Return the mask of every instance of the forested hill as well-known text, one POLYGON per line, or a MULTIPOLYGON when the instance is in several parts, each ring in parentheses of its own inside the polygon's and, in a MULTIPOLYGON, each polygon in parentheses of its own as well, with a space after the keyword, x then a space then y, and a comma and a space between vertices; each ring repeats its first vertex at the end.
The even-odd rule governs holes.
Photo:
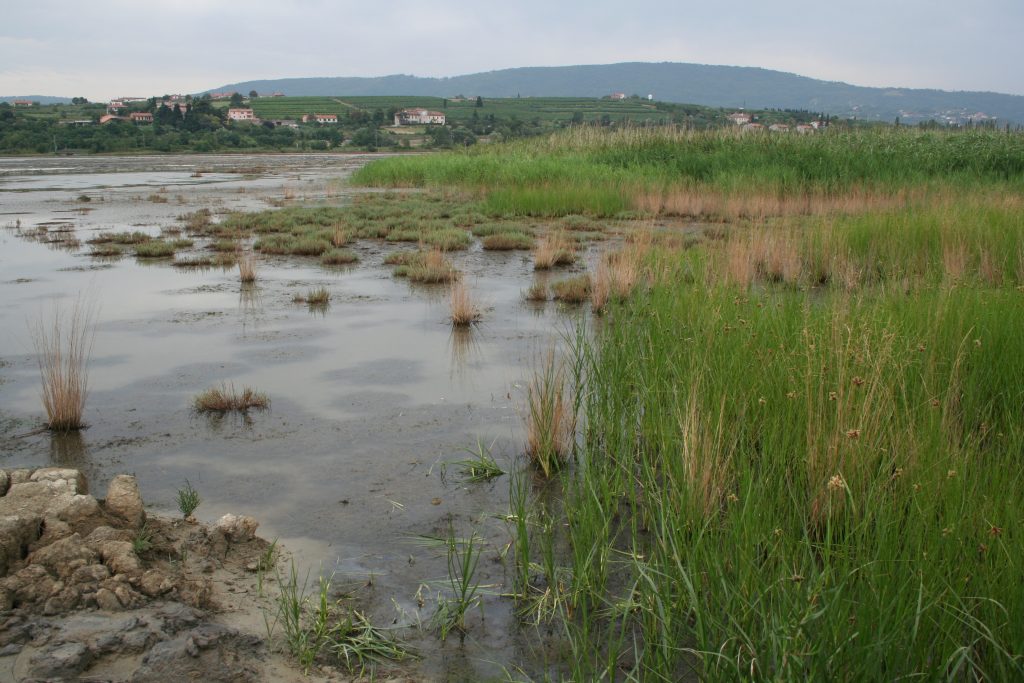
POLYGON ((645 97, 651 93, 657 100, 720 107, 803 109, 841 116, 892 121, 899 115, 907 122, 932 119, 963 123, 979 113, 1007 122, 1024 123, 1024 96, 982 92, 953 92, 927 89, 873 88, 820 80, 761 68, 704 65, 683 63, 623 63, 617 64, 556 67, 527 67, 441 78, 422 78, 405 74, 371 78, 346 77, 257 80, 221 86, 212 90, 267 93, 280 92, 286 95, 404 95, 509 97, 552 96, 601 97, 616 92, 645 97))

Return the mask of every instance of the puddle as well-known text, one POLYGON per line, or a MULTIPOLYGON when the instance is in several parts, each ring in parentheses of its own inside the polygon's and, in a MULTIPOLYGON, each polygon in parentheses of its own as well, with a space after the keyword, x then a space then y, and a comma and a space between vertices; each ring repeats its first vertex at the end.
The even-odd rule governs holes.
MULTIPOLYGON (((367 155, 208 156, 0 160, 0 374, 0 467, 64 465, 81 468, 98 491, 118 472, 137 474, 145 500, 159 511, 174 513, 177 489, 188 479, 204 498, 196 515, 209 522, 228 512, 253 515, 261 521, 261 536, 282 539, 306 566, 337 572, 337 584, 358 586, 372 617, 383 624, 429 621, 434 603, 418 608, 417 590, 447 576, 445 558, 413 541, 417 535, 444 535, 450 518, 461 535, 474 528, 491 543, 480 562, 480 580, 496 594, 510 579, 498 555, 509 540, 499 516, 507 512, 508 480, 464 486, 441 477, 444 461, 466 458, 465 447, 493 443, 493 456, 508 471, 522 450, 525 383, 532 364, 575 322, 579 310, 521 301, 534 273, 526 253, 469 251, 450 255, 487 311, 481 325, 454 332, 448 321, 446 290, 393 278, 382 258, 399 247, 364 241, 351 245, 362 259, 357 266, 331 270, 310 259, 261 259, 257 285, 241 287, 236 270, 172 268, 168 260, 146 265, 129 256, 106 262, 88 256, 87 239, 102 231, 141 230, 155 236, 189 210, 261 210, 285 196, 344 202, 337 180, 367 161, 367 155), (84 432, 60 438, 33 431, 42 423, 38 371, 27 325, 58 301, 69 304, 80 291, 99 305, 84 432), (210 418, 193 414, 189 401, 199 392, 221 381, 253 386, 271 396, 271 410, 240 417, 210 418), (82 246, 55 250, 26 234, 46 224, 72 230, 82 246), (330 307, 317 311, 291 301, 295 293, 322 286, 331 291, 330 307), (90 195, 89 211, 69 215, 83 193, 90 195), (146 200, 153 191, 167 198, 166 203, 146 200)), ((510 601, 489 594, 483 614, 471 614, 467 641, 441 643, 428 633, 410 629, 410 639, 426 655, 416 666, 421 677, 472 680, 502 676, 504 667, 542 676, 551 657, 530 627, 520 626, 510 601)), ((181 257, 200 253, 198 244, 181 257)))

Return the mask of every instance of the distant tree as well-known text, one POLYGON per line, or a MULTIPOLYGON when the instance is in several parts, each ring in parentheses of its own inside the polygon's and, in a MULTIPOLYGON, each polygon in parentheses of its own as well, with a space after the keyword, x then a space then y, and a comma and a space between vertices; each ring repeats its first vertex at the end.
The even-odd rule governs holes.
POLYGON ((235 108, 240 107, 244 104, 244 98, 240 93, 234 92, 230 99, 230 106, 235 108))
POLYGON ((254 99, 259 97, 259 95, 257 91, 253 89, 254 90, 250 90, 249 95, 250 99, 254 99))
POLYGON ((572 114, 571 123, 574 125, 581 125, 584 121, 584 116, 581 111, 577 111, 572 114))
POLYGON ((475 105, 478 108, 482 108, 484 105, 482 97, 478 95, 476 98, 475 105))
POLYGON ((448 105, 448 101, 445 97, 445 99, 443 99, 443 108, 446 109, 447 109, 448 105))
POLYGON ((72 104, 77 105, 82 105, 89 104, 89 100, 84 97, 74 97, 71 101, 72 104))

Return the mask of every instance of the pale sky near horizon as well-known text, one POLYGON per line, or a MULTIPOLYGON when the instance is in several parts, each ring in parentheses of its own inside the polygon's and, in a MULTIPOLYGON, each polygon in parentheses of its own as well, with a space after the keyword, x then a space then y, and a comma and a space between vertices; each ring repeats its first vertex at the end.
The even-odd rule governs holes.
POLYGON ((95 0, 76 2, 4 0, 0 20, 0 95, 83 96, 100 101, 114 97, 197 92, 240 81, 291 77, 376 76, 400 73, 422 76, 449 76, 514 67, 601 64, 629 61, 663 61, 762 67, 859 85, 992 91, 1024 95, 1024 0, 861 0, 850 3, 797 3, 740 0, 724 3, 661 0, 564 2, 498 2, 453 0, 408 3, 337 0, 95 0))

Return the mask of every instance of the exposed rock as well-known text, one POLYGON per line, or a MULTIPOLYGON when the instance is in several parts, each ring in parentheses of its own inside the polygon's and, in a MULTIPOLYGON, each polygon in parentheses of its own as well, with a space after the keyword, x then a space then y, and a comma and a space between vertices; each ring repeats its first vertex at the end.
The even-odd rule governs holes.
POLYGON ((112 541, 104 541, 99 547, 99 552, 104 564, 115 574, 126 574, 133 575, 138 574, 141 570, 139 559, 135 553, 131 542, 125 541, 112 541))
POLYGON ((30 515, 26 516, 16 515, 0 517, 0 576, 6 576, 16 563, 22 559, 29 546, 38 539, 42 520, 40 516, 30 515))
POLYGON ((98 503, 93 496, 84 494, 71 497, 63 507, 57 511, 57 516, 63 521, 73 526, 78 526, 83 524, 88 521, 101 515, 101 511, 98 503))
POLYGON ((9 472, 10 485, 25 483, 30 481, 32 470, 28 469, 16 469, 9 472))
POLYGON ((215 525, 215 529, 221 532, 229 540, 234 542, 247 541, 255 537, 255 533, 259 524, 253 517, 242 515, 226 514, 217 521, 215 525))
POLYGON ((111 576, 109 569, 104 564, 91 564, 91 565, 80 567, 74 571, 69 580, 70 584, 76 585, 92 583, 98 583, 107 579, 111 576))
POLYGON ((77 569, 96 563, 98 559, 97 552, 86 545, 78 533, 61 539, 35 551, 29 556, 28 562, 45 567, 53 574, 61 578, 70 577, 77 569))
POLYGON ((103 610, 110 611, 118 611, 122 609, 122 604, 114 592, 105 588, 100 588, 95 595, 95 600, 98 607, 103 610))
POLYGON ((46 483, 57 489, 65 489, 74 494, 84 494, 88 492, 85 478, 78 470, 62 468, 41 468, 34 471, 29 477, 29 481, 46 483))
POLYGON ((124 520, 133 528, 139 528, 145 521, 145 513, 142 500, 135 477, 123 474, 117 476, 110 482, 104 504, 108 512, 124 520))
POLYGON ((138 589, 145 595, 149 597, 154 598, 172 591, 176 585, 162 572, 156 569, 152 569, 145 572, 138 582, 138 589))
POLYGON ((132 535, 124 530, 111 528, 110 526, 98 526, 90 533, 86 539, 86 543, 92 546, 97 546, 107 541, 129 541, 132 535))
POLYGON ((0 470, 0 496, 6 495, 8 489, 10 485, 10 475, 4 470, 0 470))
POLYGON ((56 583, 44 567, 37 565, 30 565, 23 568, 14 574, 3 579, 3 587, 12 593, 14 602, 19 603, 35 603, 44 601, 55 592, 56 583))
POLYGON ((67 678, 76 676, 88 666, 91 660, 91 654, 86 646, 80 643, 66 643, 56 647, 46 649, 33 655, 29 662, 29 672, 32 676, 40 678, 67 678))
POLYGON ((173 639, 156 644, 143 659, 143 664, 131 678, 132 683, 159 683, 192 681, 198 677, 211 682, 245 682, 259 680, 259 670, 253 665, 254 655, 261 647, 259 639, 252 636, 244 635, 233 629, 215 624, 204 624, 173 639))

